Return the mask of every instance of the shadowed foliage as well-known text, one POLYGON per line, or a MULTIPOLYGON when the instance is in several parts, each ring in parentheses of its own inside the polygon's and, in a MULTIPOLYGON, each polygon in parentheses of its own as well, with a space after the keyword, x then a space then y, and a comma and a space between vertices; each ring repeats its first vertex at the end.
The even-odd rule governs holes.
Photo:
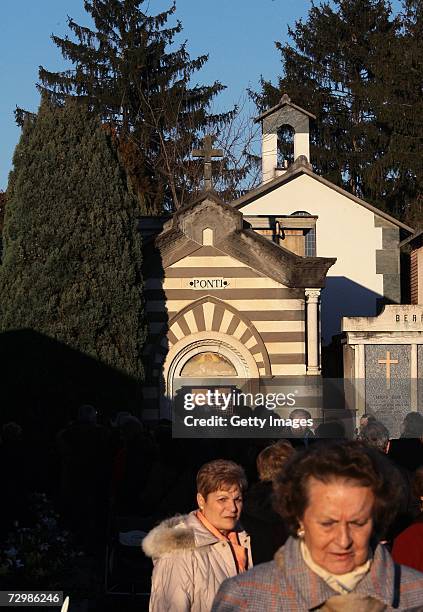
MULTIPOLYGON (((82 104, 70 99, 61 109, 44 97, 37 118, 28 118, 14 156, 14 168, 9 181, 7 211, 5 216, 3 261, 0 270, 0 332, 30 330, 93 360, 136 381, 139 386, 143 378, 141 358, 144 335, 141 265, 141 238, 137 228, 138 204, 128 191, 125 178, 108 135, 97 119, 82 104)), ((32 352, 35 367, 39 368, 46 357, 43 350, 32 352)), ((97 384, 101 386, 101 377, 96 377, 97 384)))

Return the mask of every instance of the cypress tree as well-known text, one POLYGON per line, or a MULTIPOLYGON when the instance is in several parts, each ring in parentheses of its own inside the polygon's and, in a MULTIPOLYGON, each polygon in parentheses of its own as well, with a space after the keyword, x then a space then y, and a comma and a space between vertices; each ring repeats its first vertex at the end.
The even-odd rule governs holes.
POLYGON ((318 119, 312 124, 311 158, 317 171, 333 182, 345 188, 354 194, 384 206, 385 184, 384 178, 371 173, 372 164, 384 154, 389 136, 377 118, 378 107, 384 104, 384 90, 375 88, 377 67, 388 59, 390 46, 395 42, 399 26, 398 20, 392 17, 389 3, 385 0, 335 0, 330 4, 326 2, 319 5, 313 5, 306 20, 297 21, 294 28, 288 28, 291 41, 285 44, 275 43, 281 54, 283 73, 276 85, 262 79, 261 90, 253 95, 260 112, 277 103, 283 93, 288 93, 291 99, 315 114, 318 119))
POLYGON ((201 178, 197 164, 189 163, 189 155, 205 132, 216 132, 232 119, 233 113, 211 114, 210 107, 214 98, 224 87, 217 81, 211 85, 190 85, 191 79, 207 60, 207 54, 191 60, 184 43, 177 48, 173 39, 183 30, 180 21, 171 27, 166 24, 175 12, 175 3, 167 10, 151 16, 144 10, 145 0, 85 0, 84 5, 94 24, 93 29, 81 26, 72 19, 67 19, 73 38, 51 37, 65 58, 73 64, 75 68, 62 72, 53 73, 40 66, 40 87, 54 95, 56 101, 70 95, 82 98, 108 122, 117 136, 123 160, 136 191, 143 196, 144 212, 160 212, 164 208, 168 210, 183 204, 187 194, 196 189, 201 178))
POLYGON ((144 335, 141 278, 141 239, 137 227, 138 204, 128 191, 124 175, 105 129, 93 115, 79 103, 69 100, 60 109, 44 96, 37 116, 26 121, 21 139, 14 153, 14 168, 10 176, 4 232, 4 254, 0 274, 0 332, 28 329, 39 333, 122 373, 139 382, 143 376, 141 353, 144 335))

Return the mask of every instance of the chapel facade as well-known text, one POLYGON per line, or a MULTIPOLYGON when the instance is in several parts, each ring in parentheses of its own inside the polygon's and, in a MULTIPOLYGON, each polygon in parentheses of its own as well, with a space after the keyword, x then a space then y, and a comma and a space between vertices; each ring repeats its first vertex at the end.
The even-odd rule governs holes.
POLYGON ((253 381, 256 386, 267 379, 286 376, 299 378, 320 375, 320 349, 318 299, 329 268, 336 262, 333 258, 304 258, 273 242, 251 229, 240 211, 230 205, 223 203, 213 191, 206 191, 195 201, 176 212, 159 233, 146 240, 144 258, 149 273, 145 281, 146 309, 149 333, 145 354, 147 380, 144 392, 144 418, 169 418, 169 401, 173 396, 178 378, 187 377, 204 380, 227 376, 253 381))

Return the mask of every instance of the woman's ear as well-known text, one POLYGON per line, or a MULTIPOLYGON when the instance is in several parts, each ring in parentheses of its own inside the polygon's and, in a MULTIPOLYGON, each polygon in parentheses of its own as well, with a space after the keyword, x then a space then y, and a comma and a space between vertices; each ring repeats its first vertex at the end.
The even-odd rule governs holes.
POLYGON ((302 521, 298 521, 299 526, 297 530, 297 536, 300 538, 304 538, 305 534, 305 530, 302 521))
POLYGON ((197 493, 197 503, 200 510, 203 511, 204 509, 205 504, 205 500, 203 496, 199 493, 197 493))

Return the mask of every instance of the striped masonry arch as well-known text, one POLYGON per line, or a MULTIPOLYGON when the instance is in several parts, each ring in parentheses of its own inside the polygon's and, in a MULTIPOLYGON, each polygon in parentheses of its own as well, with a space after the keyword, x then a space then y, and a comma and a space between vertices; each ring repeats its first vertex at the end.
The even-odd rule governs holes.
POLYGON ((170 348, 180 340, 198 332, 211 331, 234 337, 244 345, 252 355, 257 365, 260 375, 271 376, 271 367, 268 353, 264 343, 258 331, 249 319, 229 304, 213 296, 205 296, 186 306, 171 319, 167 324, 163 324, 163 331, 159 334, 160 340, 147 348, 147 354, 154 358, 154 374, 159 375, 158 367, 163 363, 170 348))

